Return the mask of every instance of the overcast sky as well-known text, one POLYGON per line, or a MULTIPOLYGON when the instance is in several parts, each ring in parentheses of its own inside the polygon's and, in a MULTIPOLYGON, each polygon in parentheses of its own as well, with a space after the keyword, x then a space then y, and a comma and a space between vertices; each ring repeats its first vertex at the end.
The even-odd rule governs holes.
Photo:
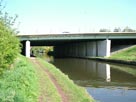
POLYGON ((19 14, 18 22, 20 22, 19 29, 20 33, 23 34, 35 34, 40 33, 44 34, 49 33, 60 33, 66 31, 73 33, 80 32, 90 32, 99 31, 100 28, 107 28, 112 30, 116 27, 120 27, 123 28, 127 26, 131 27, 132 29, 136 29, 136 0, 5 0, 6 7, 6 11, 12 16, 15 14, 19 14))

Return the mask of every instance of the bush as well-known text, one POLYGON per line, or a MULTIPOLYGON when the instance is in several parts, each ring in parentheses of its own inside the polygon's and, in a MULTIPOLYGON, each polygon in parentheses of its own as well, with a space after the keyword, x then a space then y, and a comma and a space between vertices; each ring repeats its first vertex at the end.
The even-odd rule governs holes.
MULTIPOLYGON (((15 37, 15 32, 11 27, 11 25, 13 25, 15 18, 14 20, 7 18, 7 15, 6 18, 2 17, 2 15, 0 15, 0 73, 2 73, 5 68, 6 68, 13 63, 14 60, 17 56, 20 51, 20 44, 19 40, 15 37)), ((5 16, 7 14, 6 12, 5 16)))
POLYGON ((12 70, 8 70, 4 71, 0 78, 0 102, 37 102, 38 97, 39 93, 38 94, 39 89, 38 80, 37 76, 36 71, 33 67, 34 67, 33 65, 29 63, 29 60, 22 56, 20 56, 16 59, 18 60, 13 64, 13 68, 12 70))

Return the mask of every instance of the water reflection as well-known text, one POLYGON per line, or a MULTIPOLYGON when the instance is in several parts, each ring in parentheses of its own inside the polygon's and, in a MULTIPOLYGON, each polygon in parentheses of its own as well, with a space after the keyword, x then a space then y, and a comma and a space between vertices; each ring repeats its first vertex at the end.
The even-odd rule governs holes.
POLYGON ((98 65, 96 69, 97 69, 97 72, 96 72, 98 76, 104 79, 108 82, 112 81, 111 80, 110 71, 110 65, 101 63, 96 64, 98 65))
MULTIPOLYGON (((76 83, 82 86, 96 86, 97 84, 97 87, 102 86, 107 86, 105 85, 112 86, 112 85, 114 86, 118 85, 127 86, 136 86, 136 78, 135 76, 131 74, 126 71, 127 72, 118 69, 116 65, 116 68, 112 65, 107 64, 93 61, 80 59, 55 59, 54 64, 65 73, 76 83), (106 83, 109 82, 111 83, 106 83)), ((136 70, 133 68, 128 68, 131 69, 133 73, 136 70)), ((123 67, 122 67, 123 69, 125 68, 123 67)))
POLYGON ((52 56, 50 56, 46 53, 37 53, 36 57, 42 58, 43 59, 48 62, 53 63, 54 61, 54 57, 52 56))
POLYGON ((95 78, 102 79, 106 79, 104 80, 108 79, 109 77, 110 79, 110 73, 108 77, 108 78, 107 77, 106 73, 108 72, 105 72, 110 70, 106 70, 111 68, 106 64, 106 65, 101 63, 93 62, 88 61, 90 60, 72 59, 73 60, 69 59, 55 59, 54 64, 65 73, 67 73, 69 76, 70 77, 74 80, 87 80, 91 78, 92 79, 97 79, 95 78))
POLYGON ((136 93, 135 88, 136 90, 136 71, 135 66, 118 65, 112 64, 108 64, 94 61, 82 59, 55 59, 54 62, 55 65, 62 71, 66 74, 77 84, 81 86, 86 87, 87 91, 96 99, 101 101, 102 102, 136 102, 136 96, 135 98, 136 93))

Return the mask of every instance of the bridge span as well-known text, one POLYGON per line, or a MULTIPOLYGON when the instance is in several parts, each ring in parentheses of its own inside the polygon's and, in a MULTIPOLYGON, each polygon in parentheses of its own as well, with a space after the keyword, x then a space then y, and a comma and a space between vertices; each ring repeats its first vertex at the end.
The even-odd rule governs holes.
POLYGON ((136 32, 130 33, 132 32, 124 32, 126 33, 120 32, 105 32, 101 33, 80 33, 56 34, 39 34, 23 35, 19 35, 17 36, 20 40, 23 46, 22 51, 25 56, 30 57, 30 50, 31 46, 54 46, 55 55, 58 57, 79 57, 94 56, 92 57, 101 56, 105 56, 107 57, 111 55, 111 53, 123 48, 136 44, 136 32))

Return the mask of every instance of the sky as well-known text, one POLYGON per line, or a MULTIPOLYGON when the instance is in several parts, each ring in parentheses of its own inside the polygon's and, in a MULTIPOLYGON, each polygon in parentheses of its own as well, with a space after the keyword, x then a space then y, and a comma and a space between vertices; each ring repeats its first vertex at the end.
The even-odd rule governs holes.
POLYGON ((5 11, 9 13, 10 16, 14 16, 16 14, 19 16, 17 20, 16 26, 20 32, 20 34, 46 34, 53 33, 51 34, 66 32, 75 33, 79 33, 98 32, 100 28, 105 28, 113 30, 115 27, 119 27, 122 29, 126 27, 127 26, 133 29, 136 29, 136 0, 4 0, 3 5, 6 5, 5 11))

